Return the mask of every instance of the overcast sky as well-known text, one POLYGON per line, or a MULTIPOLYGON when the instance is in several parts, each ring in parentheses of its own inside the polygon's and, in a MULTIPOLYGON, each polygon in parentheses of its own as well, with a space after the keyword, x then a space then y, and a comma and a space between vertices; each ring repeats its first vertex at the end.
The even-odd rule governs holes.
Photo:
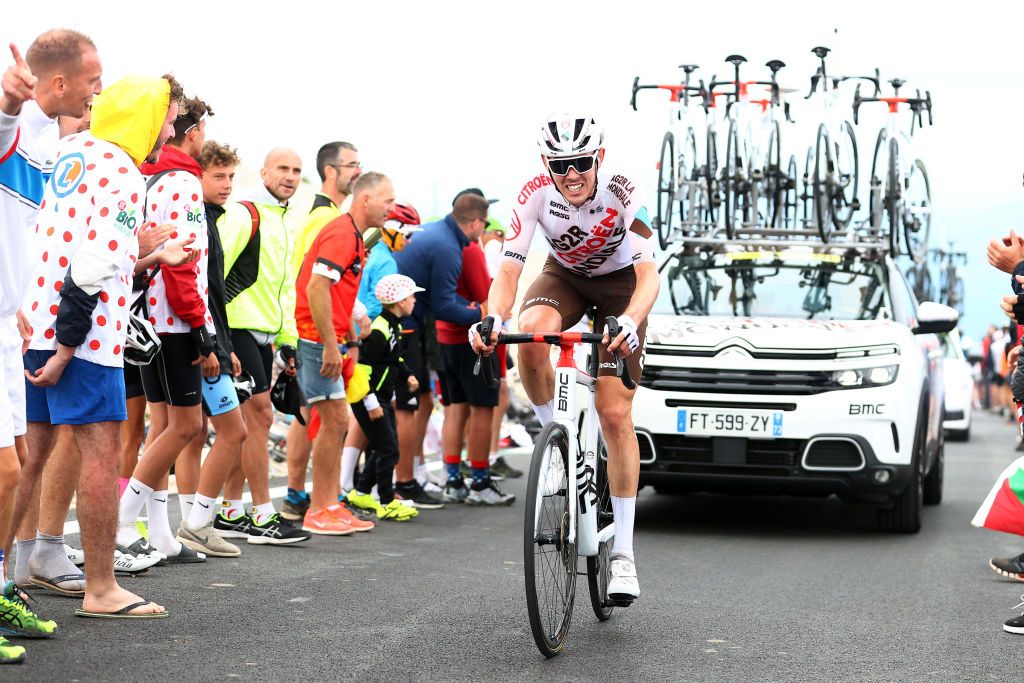
MULTIPOLYGON (((744 74, 763 78, 767 59, 778 58, 788 63, 779 80, 804 92, 791 95, 798 126, 783 133, 785 153, 803 154, 806 130, 816 113, 801 100, 816 62, 809 50, 819 43, 836 49, 829 69, 849 73, 881 68, 883 78, 902 77, 913 87, 932 90, 936 125, 919 137, 917 152, 927 163, 933 185, 934 223, 971 253, 966 329, 975 336, 985 323, 1001 319, 995 303, 1007 283, 983 264, 986 239, 1019 224, 1023 171, 1019 113, 1024 110, 1017 3, 973 2, 950 13, 933 2, 646 2, 339 2, 92 3, 55 1, 12 4, 4 10, 5 37, 24 49, 39 32, 60 25, 90 34, 99 47, 107 84, 128 73, 174 73, 189 92, 207 100, 217 113, 207 127, 208 137, 237 146, 247 167, 258 167, 269 148, 290 145, 303 157, 306 175, 315 179, 314 156, 321 143, 340 138, 357 144, 365 169, 384 171, 394 179, 399 199, 412 202, 424 216, 445 212, 455 192, 472 184, 503 200, 492 211, 503 220, 523 182, 540 171, 534 140, 539 121, 552 110, 587 110, 601 117, 607 127, 606 167, 630 175, 650 195, 667 113, 661 97, 642 99, 639 113, 628 107, 633 76, 649 82, 676 79, 678 63, 698 63, 705 78, 726 72, 725 55, 740 52, 755 66, 744 74)), ((865 116, 857 130, 860 153, 868 166, 881 117, 865 116)))

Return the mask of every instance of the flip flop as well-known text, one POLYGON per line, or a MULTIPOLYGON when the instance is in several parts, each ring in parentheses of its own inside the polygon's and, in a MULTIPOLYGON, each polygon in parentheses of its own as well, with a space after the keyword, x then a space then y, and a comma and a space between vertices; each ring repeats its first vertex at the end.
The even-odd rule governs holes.
POLYGON ((75 610, 75 615, 79 617, 111 619, 151 619, 164 618, 168 616, 166 609, 161 612, 152 613, 132 614, 131 610, 151 604, 151 602, 146 600, 142 600, 131 604, 111 613, 89 611, 79 608, 75 610))
POLYGON ((50 578, 49 579, 33 575, 30 575, 29 581, 33 586, 42 588, 56 592, 62 595, 73 597, 82 597, 86 594, 84 589, 78 590, 73 590, 60 587, 58 584, 69 581, 80 581, 84 583, 85 579, 84 574, 76 574, 72 575, 62 575, 50 578))

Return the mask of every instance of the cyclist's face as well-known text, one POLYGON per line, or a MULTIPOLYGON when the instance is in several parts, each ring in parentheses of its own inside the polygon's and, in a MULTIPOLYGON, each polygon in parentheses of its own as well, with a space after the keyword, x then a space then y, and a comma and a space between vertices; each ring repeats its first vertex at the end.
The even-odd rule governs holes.
MULTIPOLYGON (((569 170, 567 174, 562 176, 551 173, 551 177, 560 193, 572 204, 577 207, 582 206, 593 193, 597 182, 597 170, 604 157, 604 148, 598 149, 597 158, 598 164, 585 173, 579 173, 574 167, 569 170)), ((548 163, 544 158, 545 167, 548 163)))

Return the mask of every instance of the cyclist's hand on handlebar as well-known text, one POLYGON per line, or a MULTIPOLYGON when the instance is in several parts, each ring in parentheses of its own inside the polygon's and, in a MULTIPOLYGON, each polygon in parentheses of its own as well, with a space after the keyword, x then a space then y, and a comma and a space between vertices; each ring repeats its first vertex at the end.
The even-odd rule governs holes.
POLYGON ((634 352, 639 348, 640 342, 636 322, 629 316, 623 315, 616 318, 621 328, 620 333, 612 340, 607 339, 608 328, 606 326, 604 331, 606 336, 605 343, 608 343, 608 349, 610 353, 618 353, 621 355, 626 356, 634 352))
POLYGON ((489 355, 493 350, 497 342, 498 336, 502 325, 502 321, 501 317, 495 314, 488 314, 482 321, 471 326, 468 333, 469 342, 474 352, 478 354, 489 355), (486 341, 481 338, 480 329, 483 322, 488 319, 492 321, 491 333, 486 341))

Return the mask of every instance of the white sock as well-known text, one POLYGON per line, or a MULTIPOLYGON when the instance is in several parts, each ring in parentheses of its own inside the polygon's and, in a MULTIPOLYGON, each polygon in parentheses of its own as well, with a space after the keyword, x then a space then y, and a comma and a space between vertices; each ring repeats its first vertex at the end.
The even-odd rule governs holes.
POLYGON ((195 498, 195 494, 183 494, 179 493, 178 498, 181 514, 181 519, 184 520, 188 519, 188 516, 193 504, 195 498))
POLYGON ((153 490, 132 476, 120 500, 119 513, 119 528, 117 534, 117 543, 126 546, 130 545, 140 538, 135 524, 142 509, 153 490))
POLYGON ((193 529, 199 529, 209 524, 213 521, 214 515, 216 511, 216 499, 207 497, 197 493, 194 498, 191 509, 186 519, 189 527, 193 529))
POLYGON ((225 518, 234 520, 240 516, 245 514, 244 502, 241 500, 228 500, 226 499, 221 502, 220 512, 225 518))
POLYGON ((540 422, 542 427, 552 421, 553 417, 553 399, 542 405, 532 405, 535 414, 540 422))
POLYGON ((348 491, 354 488, 354 473, 362 449, 355 447, 345 447, 342 454, 341 471, 341 479, 340 483, 342 491, 348 491))
POLYGON ((163 554, 170 556, 177 555, 181 550, 181 544, 176 540, 175 535, 170 529, 167 508, 168 492, 165 490, 152 492, 147 500, 148 520, 148 540, 150 545, 163 554))
POLYGON ((499 456, 499 452, 491 452, 489 455, 489 464, 493 465, 496 461, 499 456))
POLYGON ((273 515, 274 515, 276 511, 272 502, 268 502, 260 505, 254 505, 252 514, 254 522, 258 525, 262 524, 273 515))
POLYGON ((633 559, 633 533, 636 497, 623 498, 612 496, 611 500, 615 530, 614 540, 611 554, 621 554, 633 559))

